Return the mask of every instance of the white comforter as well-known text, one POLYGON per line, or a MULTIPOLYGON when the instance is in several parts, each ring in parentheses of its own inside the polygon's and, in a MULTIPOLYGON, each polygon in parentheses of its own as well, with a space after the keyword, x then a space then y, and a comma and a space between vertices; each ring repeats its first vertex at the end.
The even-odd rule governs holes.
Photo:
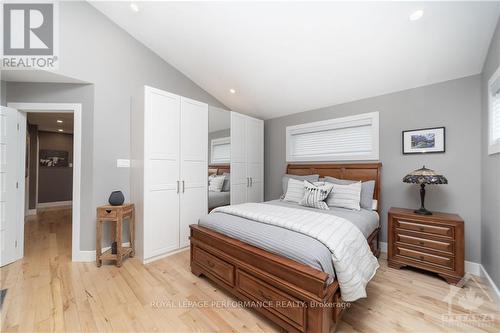
POLYGON ((353 301, 367 296, 365 287, 375 274, 379 266, 377 259, 372 253, 366 239, 359 229, 346 219, 332 215, 293 208, 257 203, 247 203, 216 208, 214 212, 221 212, 281 227, 298 232, 314 238, 321 242, 330 250, 336 274, 341 290, 341 295, 344 301, 353 301))

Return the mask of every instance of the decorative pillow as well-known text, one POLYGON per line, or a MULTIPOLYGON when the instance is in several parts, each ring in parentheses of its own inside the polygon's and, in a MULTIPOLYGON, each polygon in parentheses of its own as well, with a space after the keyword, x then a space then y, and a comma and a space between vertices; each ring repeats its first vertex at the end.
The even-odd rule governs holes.
POLYGON ((346 185, 343 185, 332 183, 333 187, 331 194, 327 199, 326 202, 329 206, 344 208, 360 211, 361 209, 360 205, 361 195, 361 190, 362 186, 361 182, 358 182, 346 185))
POLYGON ((303 206, 316 208, 324 210, 329 210, 328 204, 324 201, 328 196, 332 189, 335 184, 329 183, 317 182, 313 184, 307 181, 304 181, 304 195, 303 199, 298 203, 303 206))
POLYGON ((221 192, 225 178, 225 176, 223 175, 217 175, 209 178, 209 191, 220 192, 221 192))
POLYGON ((230 190, 230 173, 223 173, 223 175, 225 178, 223 183, 222 192, 229 192, 230 190))
MULTIPOLYGON (((360 207, 365 209, 372 210, 375 181, 371 179, 370 181, 362 182, 361 187, 361 192, 360 207)), ((346 185, 356 183, 359 181, 351 180, 345 180, 327 176, 325 179, 326 182, 330 182, 336 184, 342 185, 346 185)))
POLYGON ((288 181, 287 190, 284 196, 283 200, 298 203, 303 199, 304 195, 304 181, 291 178, 289 178, 288 181))
POLYGON ((288 181, 290 179, 301 180, 306 180, 311 182, 315 182, 319 180, 319 176, 318 174, 312 175, 306 175, 302 176, 286 174, 282 177, 282 184, 283 192, 281 193, 285 194, 287 193, 288 181))

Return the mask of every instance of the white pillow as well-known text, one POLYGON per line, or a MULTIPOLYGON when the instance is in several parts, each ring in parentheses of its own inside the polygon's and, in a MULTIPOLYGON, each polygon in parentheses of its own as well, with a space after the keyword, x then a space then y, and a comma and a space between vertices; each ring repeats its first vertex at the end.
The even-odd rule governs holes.
POLYGON ((283 199, 284 201, 288 201, 298 203, 303 199, 304 195, 304 181, 302 180, 298 180, 290 178, 289 177, 288 182, 287 190, 283 199))
POLYGON ((298 203, 303 206, 316 208, 324 210, 329 210, 328 206, 324 201, 330 193, 334 185, 333 183, 314 182, 314 184, 304 180, 304 195, 303 199, 298 203))
POLYGON ((220 192, 221 192, 225 178, 225 176, 223 175, 215 175, 217 176, 210 177, 209 180, 209 191, 220 192))
POLYGON ((337 207, 360 211, 361 209, 360 205, 362 182, 357 182, 347 185, 333 184, 333 188, 330 195, 326 201, 327 205, 331 207, 337 207))

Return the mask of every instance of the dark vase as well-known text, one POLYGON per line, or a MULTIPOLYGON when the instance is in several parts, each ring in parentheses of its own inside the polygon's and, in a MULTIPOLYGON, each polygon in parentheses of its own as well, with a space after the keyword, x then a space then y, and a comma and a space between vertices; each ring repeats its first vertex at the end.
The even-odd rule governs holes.
POLYGON ((110 205, 114 206, 118 206, 123 204, 125 199, 123 193, 120 191, 113 191, 110 196, 108 200, 110 205))

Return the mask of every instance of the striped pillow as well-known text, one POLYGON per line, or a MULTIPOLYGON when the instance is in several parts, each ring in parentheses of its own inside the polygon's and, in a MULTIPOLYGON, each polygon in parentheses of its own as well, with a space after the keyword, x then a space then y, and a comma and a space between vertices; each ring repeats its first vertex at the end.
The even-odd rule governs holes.
POLYGON ((337 184, 333 184, 332 194, 327 198, 326 203, 331 207, 336 207, 345 208, 358 211, 361 210, 360 203, 361 199, 361 195, 362 183, 360 182, 344 185, 337 184))
POLYGON ((304 180, 304 195, 303 199, 299 203, 301 206, 311 207, 324 210, 329 210, 328 206, 324 201, 328 196, 333 187, 333 183, 328 183, 318 182, 314 184, 304 180))
POLYGON ((301 201, 304 196, 304 181, 302 180, 298 180, 290 178, 288 180, 287 190, 284 196, 283 200, 298 203, 301 201))

